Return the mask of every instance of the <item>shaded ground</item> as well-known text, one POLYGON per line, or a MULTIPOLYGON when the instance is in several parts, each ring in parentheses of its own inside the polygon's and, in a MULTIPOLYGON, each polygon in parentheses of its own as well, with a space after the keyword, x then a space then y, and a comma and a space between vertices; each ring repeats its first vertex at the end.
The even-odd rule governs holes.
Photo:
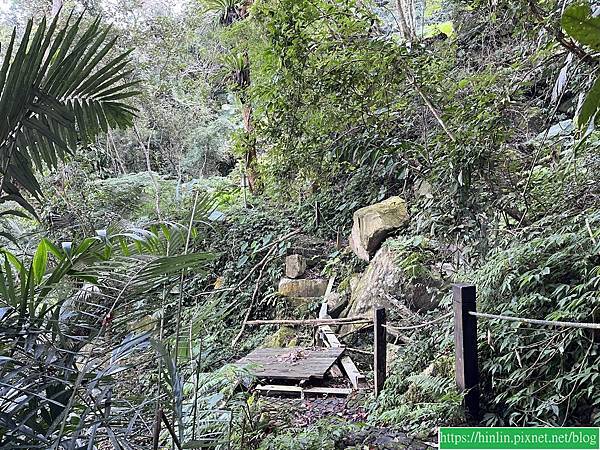
POLYGON ((364 424, 367 418, 367 412, 363 406, 365 400, 357 396, 345 398, 341 397, 325 397, 304 399, 279 397, 261 397, 264 413, 269 416, 269 429, 281 431, 287 428, 306 428, 317 423, 321 419, 335 417, 348 422, 357 424, 356 430, 347 433, 336 441, 336 448, 343 449, 408 449, 412 450, 431 449, 436 448, 430 444, 410 437, 405 433, 393 429, 375 427, 364 424))

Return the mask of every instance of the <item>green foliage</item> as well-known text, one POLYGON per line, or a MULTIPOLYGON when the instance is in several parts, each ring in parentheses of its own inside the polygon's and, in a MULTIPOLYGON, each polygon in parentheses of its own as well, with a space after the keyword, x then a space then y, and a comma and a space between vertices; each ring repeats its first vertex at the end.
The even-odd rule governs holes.
POLYGON ((224 25, 229 25, 239 18, 239 9, 243 7, 243 0, 202 0, 202 2, 208 12, 213 12, 219 14, 220 23, 224 25))
POLYGON ((110 409, 90 408, 89 404, 103 405, 111 402, 112 392, 118 387, 116 374, 125 371, 132 358, 148 341, 149 333, 131 333, 126 325, 153 311, 157 306, 151 297, 175 284, 182 274, 190 270, 201 272, 213 255, 202 253, 175 253, 182 250, 185 242, 181 235, 183 230, 164 224, 153 231, 135 230, 127 233, 112 235, 103 231, 75 245, 67 241, 60 248, 42 239, 32 259, 20 258, 6 250, 2 250, 2 267, 0 271, 0 318, 3 332, 0 338, 0 374, 1 386, 0 444, 7 448, 19 446, 51 448, 60 444, 86 439, 94 443, 101 431, 94 425, 100 417, 111 429, 111 440, 118 443, 129 432, 116 424, 141 406, 132 404, 126 409, 110 414, 110 409), (98 346, 110 348, 110 355, 92 356, 92 350, 98 346), (127 308, 132 301, 136 301, 136 308, 127 308))
POLYGON ((377 404, 371 419, 376 422, 381 422, 425 436, 432 434, 437 426, 459 424, 465 421, 461 406, 462 397, 456 392, 454 373, 454 359, 449 356, 453 354, 453 338, 451 332, 451 319, 427 330, 416 330, 411 336, 413 340, 410 346, 403 346, 399 348, 396 361, 386 382, 384 390, 378 399, 377 404))
POLYGON ((413 280, 418 278, 431 277, 431 274, 432 246, 427 238, 423 236, 413 236, 409 237, 400 237, 386 242, 386 245, 392 249, 396 258, 396 262, 404 272, 408 278, 413 280))
MULTIPOLYGON (((483 351, 481 372, 485 377, 492 409, 486 416, 486 424, 528 425, 539 424, 597 424, 600 400, 593 386, 598 380, 600 346, 590 331, 574 329, 557 330, 534 327, 512 322, 490 321, 481 326, 480 347, 483 351)), ((598 256, 598 234, 600 217, 596 211, 569 218, 559 216, 539 223, 535 230, 529 230, 528 240, 517 240, 507 249, 497 253, 476 273, 475 280, 480 290, 480 310, 487 312, 522 317, 580 322, 598 322, 598 287, 600 271, 598 256), (551 232, 546 231, 552 228, 557 220, 560 224, 551 232)))
MULTIPOLYGON (((268 2, 255 2, 252 13, 257 22, 258 32, 262 39, 250 52, 253 80, 251 92, 257 115, 266 118, 257 125, 258 136, 270 143, 269 157, 276 161, 268 168, 270 177, 284 188, 298 179, 313 181, 321 179, 326 172, 335 171, 338 160, 356 163, 384 158, 389 151, 380 145, 390 127, 390 107, 401 107, 404 99, 394 99, 390 94, 404 78, 403 71, 399 69, 405 50, 373 36, 371 29, 377 19, 369 8, 352 0, 343 1, 295 2, 290 1, 268 2), (379 136, 367 134, 368 130, 380 129, 379 136)), ((402 142, 394 142, 393 146, 400 146, 402 142)))
MULTIPOLYGON (((232 346, 244 319, 315 314, 286 307, 276 292, 289 242, 273 243, 294 229, 326 239, 324 252, 349 233, 354 210, 396 194, 406 198, 412 218, 401 236, 387 240, 411 284, 433 276, 432 266, 477 283, 482 311, 540 318, 598 322, 599 140, 591 126, 582 141, 570 124, 578 111, 578 92, 588 92, 579 112, 579 126, 586 126, 598 111, 597 81, 594 85, 598 21, 587 3, 577 2, 564 8, 557 2, 427 2, 423 17, 428 33, 406 45, 395 38, 394 29, 369 2, 354 0, 270 0, 189 2, 183 14, 141 8, 138 2, 96 5, 126 31, 126 46, 134 46, 135 73, 148 81, 138 103, 140 118, 132 132, 112 132, 104 142, 84 142, 88 149, 41 186, 53 192, 49 209, 56 220, 50 232, 63 236, 87 235, 101 224, 154 222, 162 215, 173 222, 120 233, 109 231, 90 241, 89 250, 97 260, 79 261, 80 245, 52 246, 50 238, 22 257, 15 252, 5 254, 2 290, 12 305, 0 308, 13 333, 27 329, 27 338, 2 336, 0 352, 14 350, 25 361, 1 360, 0 377, 16 377, 22 387, 30 383, 42 404, 28 397, 15 413, 30 435, 71 439, 105 433, 114 446, 135 446, 120 421, 127 413, 151 421, 155 404, 148 405, 149 394, 161 394, 182 439, 192 449, 203 435, 228 433, 239 448, 336 448, 347 444, 345 436, 366 427, 330 419, 309 427, 272 430, 258 400, 247 392, 246 375, 225 365, 267 341, 272 328, 248 328, 232 346), (247 195, 248 208, 242 208, 239 185, 243 164, 231 172, 229 179, 187 182, 186 178, 231 171, 229 148, 240 160, 258 150, 257 168, 267 195, 247 195), (201 185, 200 191, 218 191, 220 218, 203 227, 204 215, 190 219, 194 189, 201 185), (81 369, 78 346, 87 343, 117 351, 111 355, 113 365, 81 369), (66 341, 57 346, 64 398, 38 379, 48 366, 55 335, 66 341), (42 315, 43 331, 26 327, 42 313, 45 303, 73 309, 54 331, 53 319, 42 315), (110 390, 133 405, 111 416, 102 403, 110 390), (42 302, 36 300, 52 275, 64 265, 72 268, 42 302), (127 363, 144 372, 135 383, 123 384, 127 363), (114 318, 103 313, 104 299, 122 306, 114 318), (101 397, 92 397, 87 386, 101 388, 101 397), (90 401, 68 404, 74 393, 90 401), (78 290, 88 297, 71 306, 78 290), (153 360, 160 354, 160 380, 153 360), (88 426, 99 416, 103 427, 88 426), (178 222, 198 225, 189 230, 178 222), (196 250, 208 249, 215 259, 196 250)), ((479 340, 487 425, 589 424, 598 422, 598 338, 583 330, 559 332, 502 322, 482 321, 479 340)), ((454 388, 452 328, 449 320, 424 329, 408 330, 382 396, 373 401, 370 419, 376 426, 392 426, 428 436, 439 425, 462 424, 461 398, 454 388)), ((351 275, 363 266, 348 250, 332 252, 321 274, 339 276, 340 291, 347 290, 351 275)), ((423 320, 434 320, 448 310, 445 287, 432 289, 441 309, 423 314, 423 320)), ((12 438, 10 417, 0 407, 1 439, 12 438)), ((4 390, 0 393, 18 402, 24 393, 4 390)), ((200 209, 211 210, 209 198, 200 209)))
POLYGON ((156 208, 157 204, 163 217, 168 217, 170 221, 183 223, 193 207, 195 195, 198 191, 201 199, 208 195, 215 203, 223 203, 237 198, 235 192, 228 193, 231 187, 226 180, 213 178, 210 183, 197 180, 179 183, 175 180, 153 173, 131 173, 123 176, 101 179, 87 175, 86 168, 71 162, 64 170, 45 180, 42 185, 48 191, 44 214, 48 228, 57 238, 69 240, 88 234, 99 228, 126 228, 134 226, 142 226, 161 220, 156 208), (214 198, 218 192, 219 198, 214 198))
POLYGON ((578 2, 570 5, 566 8, 562 18, 562 25, 566 32, 573 37, 579 42, 596 50, 600 49, 600 18, 594 16, 590 3, 578 2))
POLYGON ((131 126, 135 109, 122 101, 138 93, 130 90, 137 82, 128 82, 131 72, 123 71, 128 65, 128 52, 116 57, 107 57, 115 45, 115 40, 107 40, 109 29, 103 29, 98 18, 87 29, 82 30, 82 17, 67 21, 66 25, 58 27, 58 15, 48 26, 44 18, 34 31, 33 19, 29 21, 18 45, 15 29, 5 54, 0 75, 0 113, 5 118, 0 129, 0 144, 1 202, 14 201, 35 216, 35 211, 24 192, 38 200, 42 192, 34 173, 34 166, 39 172, 45 167, 54 168, 80 145, 92 142, 97 135, 111 128, 131 126))
MULTIPOLYGON (((589 47, 596 52, 600 51, 600 17, 594 16, 591 4, 582 2, 578 2, 570 5, 565 9, 562 19, 562 25, 565 31, 578 42, 589 47)), ((577 122, 580 127, 586 127, 590 120, 595 117, 597 112, 600 107, 600 77, 597 77, 591 88, 590 88, 582 105, 577 118, 577 122)))
POLYGON ((407 193, 402 190, 402 185, 394 178, 377 172, 377 170, 366 166, 352 169, 348 173, 334 171, 329 178, 318 183, 310 183, 306 181, 302 184, 297 184, 289 189, 286 194, 293 199, 297 199, 298 205, 294 214, 304 225, 306 230, 316 235, 335 240, 338 230, 342 236, 348 236, 351 230, 353 213, 358 209, 380 201, 393 195, 402 195, 407 193), (315 219, 315 205, 317 203, 321 220, 319 228, 315 219))
POLYGON ((308 427, 298 428, 292 428, 279 435, 274 435, 270 436, 261 443, 259 449, 264 450, 294 450, 315 449, 332 450, 337 449, 349 432, 360 429, 360 424, 352 424, 334 417, 329 419, 323 419, 308 427))

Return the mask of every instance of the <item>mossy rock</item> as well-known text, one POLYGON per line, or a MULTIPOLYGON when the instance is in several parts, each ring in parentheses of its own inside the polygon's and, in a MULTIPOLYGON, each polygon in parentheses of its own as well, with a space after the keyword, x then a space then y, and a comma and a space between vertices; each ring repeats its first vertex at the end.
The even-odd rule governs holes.
POLYGON ((293 328, 285 326, 281 326, 274 334, 266 338, 262 346, 262 347, 267 348, 281 348, 292 347, 297 346, 298 342, 298 337, 296 332, 293 328))

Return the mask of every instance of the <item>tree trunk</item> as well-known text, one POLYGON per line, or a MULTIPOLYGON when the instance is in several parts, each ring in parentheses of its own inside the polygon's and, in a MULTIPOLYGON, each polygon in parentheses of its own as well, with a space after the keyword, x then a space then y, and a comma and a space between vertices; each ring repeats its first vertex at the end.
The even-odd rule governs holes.
POLYGON ((403 38, 407 40, 412 40, 416 35, 416 26, 414 10, 414 0, 397 0, 396 2, 398 17, 399 26, 399 30, 403 38))
POLYGON ((245 166, 250 192, 255 193, 258 188, 258 173, 256 165, 257 165, 257 155, 256 146, 252 136, 253 129, 252 118, 252 107, 248 104, 244 104, 242 113, 243 115, 243 125, 248 138, 248 147, 246 150, 246 157, 245 166))
MULTIPOLYGON (((238 75, 237 83, 241 93, 242 111, 242 115, 244 130, 246 134, 248 146, 246 152, 245 169, 250 192, 256 193, 259 188, 259 176, 257 168, 257 154, 256 145, 253 135, 253 117, 252 119, 253 110, 248 97, 247 92, 251 82, 250 73, 250 64, 247 52, 244 52, 244 68, 238 75)), ((238 20, 242 20, 246 19, 248 15, 248 11, 254 0, 245 0, 238 8, 238 20)))

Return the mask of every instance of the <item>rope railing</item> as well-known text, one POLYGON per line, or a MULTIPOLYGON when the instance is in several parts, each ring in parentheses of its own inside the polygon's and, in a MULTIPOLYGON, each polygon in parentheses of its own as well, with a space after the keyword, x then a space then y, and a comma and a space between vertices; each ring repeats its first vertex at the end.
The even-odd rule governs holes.
POLYGON ((554 327, 589 329, 600 330, 600 323, 569 322, 567 321, 551 321, 538 319, 534 319, 510 316, 483 313, 471 311, 467 313, 472 316, 488 319, 512 321, 525 323, 545 326, 554 327))
POLYGON ((440 322, 452 316, 453 312, 450 312, 433 320, 419 324, 410 326, 403 326, 401 327, 389 325, 384 325, 384 328, 389 329, 393 331, 405 331, 418 329, 430 327, 430 326, 440 322))
POLYGON ((496 314, 481 313, 476 311, 476 286, 468 284, 454 284, 452 290, 454 318, 456 381, 459 391, 463 393, 463 402, 469 423, 475 424, 479 422, 480 406, 479 402, 480 392, 478 354, 478 319, 500 320, 525 323, 547 327, 582 329, 600 330, 600 323, 591 323, 534 319, 496 314))

